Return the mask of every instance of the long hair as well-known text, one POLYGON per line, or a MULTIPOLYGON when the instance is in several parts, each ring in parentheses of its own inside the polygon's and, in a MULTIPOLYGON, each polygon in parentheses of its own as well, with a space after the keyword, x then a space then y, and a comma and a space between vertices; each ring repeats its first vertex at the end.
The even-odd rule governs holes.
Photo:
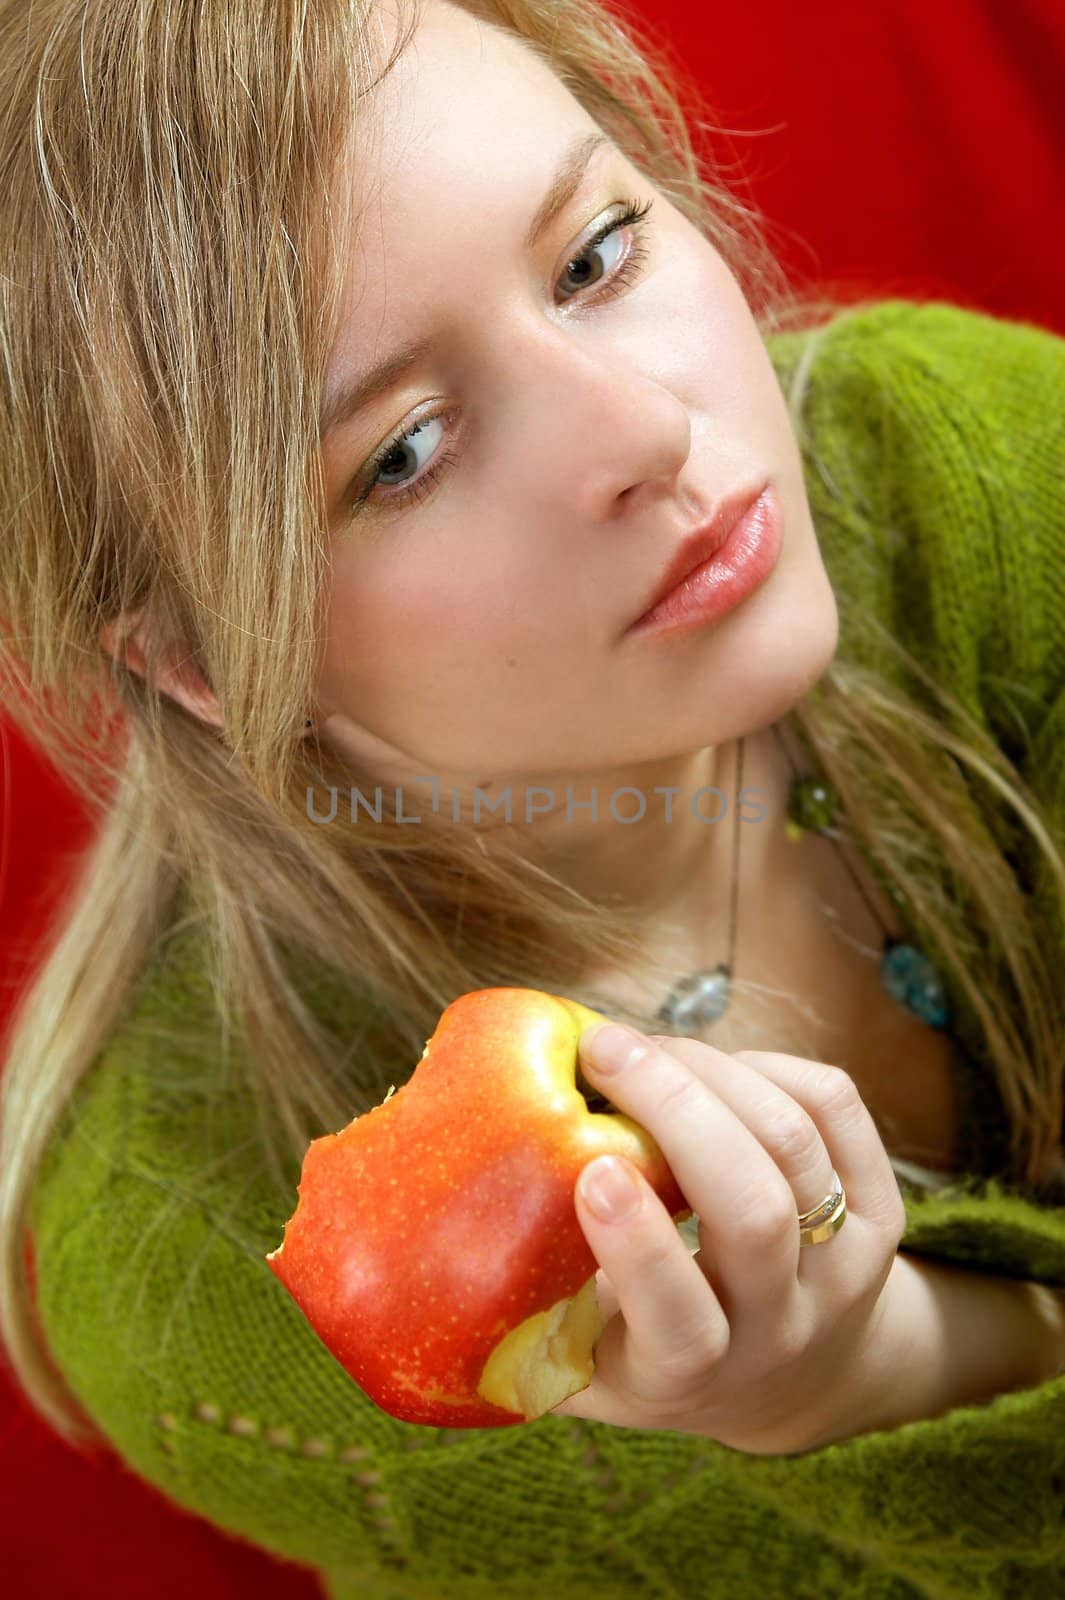
MULTIPOLYGON (((330 181, 373 85, 372 0, 264 7, 256 0, 60 0, 31 7, 0 0, 0 494, 4 709, 77 789, 97 824, 49 953, 14 1015, 0 1105, 0 1335, 29 1401, 70 1444, 100 1439, 47 1356, 28 1276, 29 1202, 45 1153, 81 1082, 134 1003, 143 974, 173 939, 199 938, 212 1017, 257 1109, 256 1148, 285 1206, 308 1141, 377 1103, 416 1061, 442 1010, 460 993, 513 983, 576 996, 589 948, 610 968, 647 958, 630 908, 593 903, 517 853, 487 852, 475 832, 445 824, 401 827, 388 800, 374 828, 318 826, 309 816, 308 789, 350 788, 353 776, 303 725, 315 697, 318 629, 329 571, 318 409, 339 317, 343 254, 353 221, 330 181), (163 666, 191 657, 218 698, 224 725, 208 725, 160 690, 163 666), (143 675, 101 648, 101 629, 127 613, 140 617, 148 647, 143 675), (367 1028, 357 1049, 314 996, 363 995, 367 1028)), ((1065 863, 1018 775, 977 727, 929 713, 918 692, 837 661, 790 715, 838 785, 851 822, 923 923, 979 1017, 1008 1111, 1018 1173, 1035 1182, 1045 1171, 1061 1117, 1062 1028, 1040 944, 999 837, 959 803, 966 773, 1017 815, 1065 888, 1065 863), (931 894, 928 863, 945 850, 959 891, 949 904, 931 894)), ((685 107, 686 79, 667 45, 594 0, 478 0, 466 8, 525 42, 669 200, 710 239, 742 288, 761 334, 808 333, 811 355, 832 320, 854 308, 786 281, 759 219, 692 145, 706 102, 685 107)), ((803 360, 787 398, 797 431, 812 362, 803 360)), ((354 774, 362 794, 377 788, 370 772, 354 774)), ((610 1007, 646 1030, 651 1017, 610 1007)))

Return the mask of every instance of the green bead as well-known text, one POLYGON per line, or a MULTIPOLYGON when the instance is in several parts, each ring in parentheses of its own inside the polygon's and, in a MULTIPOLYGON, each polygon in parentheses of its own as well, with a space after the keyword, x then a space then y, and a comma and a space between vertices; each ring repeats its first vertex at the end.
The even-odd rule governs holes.
POLYGON ((832 827, 838 813, 839 801, 835 791, 819 778, 804 776, 793 781, 789 789, 787 805, 788 818, 800 829, 819 833, 832 827))

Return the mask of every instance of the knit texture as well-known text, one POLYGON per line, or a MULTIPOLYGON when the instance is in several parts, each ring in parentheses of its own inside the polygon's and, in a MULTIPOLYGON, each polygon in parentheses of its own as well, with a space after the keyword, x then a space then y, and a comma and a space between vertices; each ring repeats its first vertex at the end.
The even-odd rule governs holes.
MULTIPOLYGON (((128 1015, 82 1084, 42 1167, 31 1207, 41 1319, 54 1359, 81 1402, 127 1464, 179 1505, 271 1552, 320 1570, 334 1600, 536 1600, 601 1595, 616 1600, 894 1600, 1044 1596, 1065 1593, 1065 1378, 797 1457, 751 1457, 707 1439, 550 1416, 504 1429, 448 1430, 401 1423, 374 1407, 329 1353, 262 1259, 280 1243, 286 1211, 256 1160, 255 1115, 211 1052, 212 998, 195 938, 183 937, 159 951, 128 1015), (187 1027, 188 1046, 166 1036, 187 1027)), ((1065 837, 1065 491, 1062 470, 1065 341, 1041 329, 943 305, 890 301, 842 316, 812 342, 791 333, 768 342, 785 393, 804 358, 814 358, 800 436, 814 521, 841 610, 840 654, 870 661, 869 615, 893 628, 1015 757, 1065 837), (854 559, 857 503, 869 510, 878 552, 871 579, 854 559)), ((1065 1285, 1065 1204, 1040 1203, 1002 1183, 977 1155, 936 1193, 903 1186, 908 1224, 902 1248, 985 1270, 1065 1285)), ((1000 1144, 1002 1106, 975 1049, 965 1066, 967 1133, 986 1155, 1000 1144)), ((1046 925, 1065 970, 1065 933, 1048 912, 1046 925)))

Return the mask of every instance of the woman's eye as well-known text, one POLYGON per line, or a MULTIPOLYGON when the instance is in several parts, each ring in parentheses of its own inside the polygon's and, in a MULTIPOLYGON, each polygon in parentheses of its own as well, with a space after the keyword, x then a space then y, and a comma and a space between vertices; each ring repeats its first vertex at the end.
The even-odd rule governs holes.
MULTIPOLYGON (((352 502, 351 513, 353 517, 370 501, 373 509, 397 510, 414 500, 427 497, 457 456, 447 449, 432 459, 432 447, 438 445, 453 411, 446 410, 423 419, 392 437, 376 454, 367 467, 363 485, 352 502), (418 476, 404 482, 403 473, 418 469, 430 457, 431 464, 423 467, 418 476), (414 441, 421 443, 423 453, 420 462, 414 441)), ((582 279, 565 299, 569 300, 591 286, 606 281, 606 294, 611 297, 636 280, 649 251, 639 240, 633 243, 616 268, 613 246, 606 254, 613 258, 597 272, 594 259, 602 253, 602 247, 626 227, 637 228, 647 220, 654 202, 650 200, 641 205, 636 200, 625 203, 623 213, 600 228, 566 263, 560 282, 575 269, 593 275, 582 279)))
MULTIPOLYGON (((626 227, 638 227, 645 222, 653 204, 653 199, 641 206, 635 201, 628 202, 622 215, 614 219, 599 229, 577 254, 568 260, 563 275, 575 266, 582 268, 594 267, 594 257, 605 243, 613 240, 613 236, 626 227)), ((647 254, 646 246, 637 241, 623 258, 621 267, 609 279, 611 294, 615 294, 624 286, 635 281, 647 254)), ((578 291, 586 287, 588 280, 584 279, 577 283, 578 291)), ((601 272, 598 278, 592 278, 593 283, 602 278, 601 272)))
POLYGON ((375 458, 374 486, 392 487, 395 474, 402 474, 410 465, 402 458, 413 455, 415 468, 419 465, 417 447, 411 443, 420 439, 424 451, 431 456, 434 445, 438 444, 443 432, 443 417, 432 417, 417 423, 389 444, 384 454, 375 458))

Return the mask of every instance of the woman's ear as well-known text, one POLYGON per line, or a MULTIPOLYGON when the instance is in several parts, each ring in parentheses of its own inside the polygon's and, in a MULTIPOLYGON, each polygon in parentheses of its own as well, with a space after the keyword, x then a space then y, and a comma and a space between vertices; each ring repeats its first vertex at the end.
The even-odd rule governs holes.
MULTIPOLYGON (((217 701, 192 658, 170 659, 158 670, 157 687, 195 716, 217 727, 223 726, 217 701)), ((98 638, 102 648, 142 677, 146 675, 146 661, 141 623, 141 612, 123 613, 120 618, 104 625, 98 638)))

